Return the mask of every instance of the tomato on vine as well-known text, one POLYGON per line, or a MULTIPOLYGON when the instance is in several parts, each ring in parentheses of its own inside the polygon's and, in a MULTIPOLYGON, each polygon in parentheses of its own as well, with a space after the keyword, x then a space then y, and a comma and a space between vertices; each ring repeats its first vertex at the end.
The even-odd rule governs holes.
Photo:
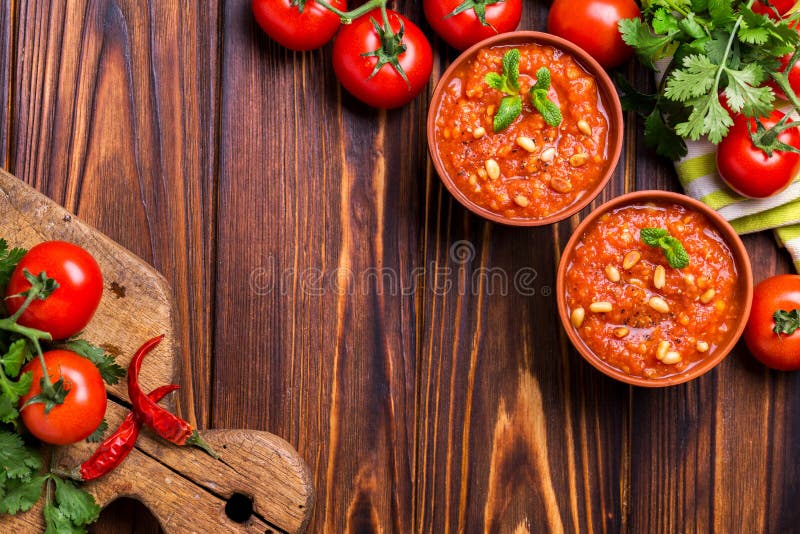
POLYGON ((10 314, 14 314, 30 299, 29 303, 17 320, 20 325, 50 333, 57 340, 69 338, 80 331, 89 323, 101 300, 103 289, 103 278, 99 267, 93 257, 81 247, 64 241, 47 241, 34 246, 24 255, 12 274, 6 288, 6 306, 10 314), (49 287, 44 289, 45 279, 51 279, 49 287), (43 289, 45 294, 39 294, 43 289))
POLYGON ((440 36, 451 46, 459 50, 464 50, 484 39, 499 33, 509 32, 515 30, 519 24, 522 12, 522 0, 423 0, 423 8, 426 19, 434 30, 440 36))
POLYGON ((58 445, 64 445, 83 440, 93 433, 102 422, 106 409, 106 392, 104 382, 99 370, 90 360, 68 350, 54 350, 45 352, 43 356, 49 378, 54 382, 57 389, 64 394, 62 403, 57 404, 40 401, 32 402, 41 394, 44 374, 43 369, 38 360, 32 360, 23 368, 22 373, 32 372, 33 381, 29 392, 21 398, 21 415, 24 425, 35 437, 47 443, 58 445))
MULTIPOLYGON (((315 49, 323 46, 331 40, 341 24, 339 16, 315 0, 252 0, 251 6, 255 18, 260 27, 274 40, 286 48, 302 51, 315 49)), ((329 0, 331 6, 341 10, 346 10, 346 0, 329 0)))
POLYGON ((746 197, 763 198, 779 193, 791 183, 800 168, 800 153, 795 151, 800 148, 800 125, 791 121, 780 110, 774 110, 769 117, 759 119, 762 126, 771 130, 778 124, 783 124, 778 130, 762 132, 756 124, 755 119, 737 115, 726 137, 719 143, 716 156, 717 168, 722 179, 736 192, 746 197), (761 139, 764 144, 760 146, 753 140, 757 141, 761 139))
POLYGON ((399 13, 383 8, 371 11, 343 26, 334 41, 333 50, 333 63, 334 71, 341 84, 355 97, 371 106, 381 108, 396 108, 409 102, 426 87, 432 71, 433 63, 431 46, 418 26, 399 13))
POLYGON ((758 14, 766 15, 772 18, 779 18, 778 15, 783 16, 798 2, 795 0, 768 0, 772 7, 770 7, 763 2, 755 1, 751 7, 752 11, 758 14), (778 14, 774 13, 777 9, 778 14))

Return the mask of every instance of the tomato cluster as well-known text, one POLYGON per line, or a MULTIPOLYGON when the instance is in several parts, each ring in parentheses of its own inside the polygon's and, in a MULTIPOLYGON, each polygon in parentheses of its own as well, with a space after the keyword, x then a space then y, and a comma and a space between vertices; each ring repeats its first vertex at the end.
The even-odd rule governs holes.
MULTIPOLYGON (((84 329, 94 314, 100 302, 103 290, 103 280, 99 266, 92 256, 79 246, 64 241, 48 241, 35 246, 22 256, 8 279, 4 302, 10 317, 2 320, 4 329, 28 337, 39 350, 39 340, 66 340, 84 329)), ((20 416, 26 428, 37 438, 47 443, 62 445, 84 440, 102 424, 106 408, 106 393, 103 377, 93 362, 71 350, 55 349, 41 353, 40 359, 35 357, 22 368, 21 376, 31 373, 30 389, 20 399, 20 416), (45 366, 47 370, 47 379, 43 378, 45 366)))

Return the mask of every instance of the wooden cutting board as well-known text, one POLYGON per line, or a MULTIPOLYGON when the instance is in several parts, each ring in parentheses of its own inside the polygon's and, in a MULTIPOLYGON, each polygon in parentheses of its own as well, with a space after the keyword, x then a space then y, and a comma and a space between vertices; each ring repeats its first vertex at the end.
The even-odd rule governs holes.
MULTIPOLYGON (((200 532, 303 532, 310 519, 314 502, 312 479, 307 466, 292 447, 282 439, 267 432, 248 430, 205 430, 200 433, 220 455, 217 461, 198 449, 173 446, 146 431, 142 432, 136 447, 121 466, 104 478, 84 485, 103 507, 121 496, 137 498, 151 510, 166 533, 200 532), (250 500, 254 512, 242 522, 233 521, 228 514, 246 513, 250 500)), ((87 249, 98 261, 104 276, 104 294, 98 310, 82 337, 114 354, 120 364, 126 367, 136 349, 145 341, 159 334, 166 334, 165 340, 143 362, 141 382, 145 391, 177 381, 179 374, 177 318, 170 288, 164 278, 149 265, 104 235, 82 223, 60 206, 0 168, 0 234, 10 245, 28 248, 42 241, 55 239, 73 242, 87 249)), ((0 518, 6 532, 42 532, 42 501, 26 514, 0 518)), ((116 428, 128 412, 127 386, 124 381, 108 388, 109 399, 106 417, 111 429, 116 428)), ((54 462, 58 468, 69 469, 89 457, 96 445, 84 442, 58 449, 54 462)), ((166 405, 174 410, 176 404, 173 396, 166 405)))

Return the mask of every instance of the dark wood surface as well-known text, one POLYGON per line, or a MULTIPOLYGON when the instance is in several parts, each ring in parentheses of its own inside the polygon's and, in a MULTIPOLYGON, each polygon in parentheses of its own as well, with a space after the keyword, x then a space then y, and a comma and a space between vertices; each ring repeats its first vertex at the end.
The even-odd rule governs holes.
MULTIPOLYGON (((0 0, 0 164, 160 269, 173 286, 182 319, 183 372, 182 407, 201 427, 267 429, 297 447, 314 473, 317 495, 313 532, 734 532, 785 532, 800 524, 800 394, 800 374, 771 372, 754 362, 742 345, 714 371, 691 383, 659 391, 631 388, 600 375, 572 350, 559 324, 553 290, 559 253, 581 216, 548 228, 522 229, 495 225, 471 215, 445 191, 429 163, 424 128, 428 98, 436 81, 456 52, 434 38, 435 72, 427 91, 403 109, 385 112, 366 108, 340 88, 330 66, 330 46, 304 54, 282 49, 257 29, 246 0, 191 2, 0 0), (497 278, 481 276, 489 267, 508 274, 506 291, 497 278)), ((673 167, 642 146, 641 123, 627 116, 625 148, 617 174, 593 206, 625 191, 650 188, 678 189, 673 167)), ((757 280, 791 267, 768 233, 745 237, 757 280)), ((128 502, 105 512, 97 532, 150 532, 158 527, 128 502)), ((526 2, 521 28, 544 30, 548 2, 526 2)), ((395 5, 432 36, 416 1, 404 0, 395 5)), ((620 70, 643 84, 649 75, 633 63, 620 70)))

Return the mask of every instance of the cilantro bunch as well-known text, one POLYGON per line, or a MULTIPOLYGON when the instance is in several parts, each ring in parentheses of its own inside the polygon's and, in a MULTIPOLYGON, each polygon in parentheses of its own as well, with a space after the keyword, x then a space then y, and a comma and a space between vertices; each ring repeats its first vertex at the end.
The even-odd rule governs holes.
MULTIPOLYGON (((645 118, 645 140, 661 155, 675 160, 687 154, 685 139, 697 140, 704 135, 715 145, 724 138, 733 122, 730 112, 756 118, 770 114, 774 107, 775 92, 763 83, 772 78, 796 107, 800 109, 800 102, 790 87, 786 75, 778 71, 781 57, 794 53, 786 72, 797 60, 798 33, 792 26, 800 17, 797 13, 779 21, 751 11, 753 0, 642 0, 642 19, 625 19, 618 23, 623 40, 633 47, 639 60, 645 65, 654 69, 656 60, 670 59, 657 94, 642 94, 622 78, 618 78, 624 109, 636 111, 645 118), (722 103, 722 94, 728 109, 722 103)), ((765 136, 762 129, 760 137, 774 141, 775 133, 765 136)), ((776 127, 785 129, 785 123, 776 127)))
MULTIPOLYGON (((0 389, 0 522, 5 514, 12 515, 30 510, 41 497, 45 495, 44 515, 47 534, 85 532, 85 527, 98 519, 100 509, 91 495, 73 483, 45 470, 37 443, 26 443, 20 421, 19 400, 28 393, 32 384, 32 372, 21 373, 22 367, 36 356, 39 340, 26 337, 25 333, 38 332, 31 329, 19 328, 10 323, 3 303, 6 287, 15 268, 27 251, 20 248, 9 249, 5 239, 0 239, 0 326, 0 389)), ((83 340, 71 339, 57 345, 85 357, 94 363, 107 383, 116 384, 126 371, 116 363, 113 356, 83 340)), ((59 398, 42 400, 51 408, 64 400, 70 391, 63 389, 63 376, 54 386, 59 398)), ((53 286, 56 282, 41 273, 28 279, 45 287, 53 286)), ((97 439, 107 428, 105 421, 89 439, 97 439)))

